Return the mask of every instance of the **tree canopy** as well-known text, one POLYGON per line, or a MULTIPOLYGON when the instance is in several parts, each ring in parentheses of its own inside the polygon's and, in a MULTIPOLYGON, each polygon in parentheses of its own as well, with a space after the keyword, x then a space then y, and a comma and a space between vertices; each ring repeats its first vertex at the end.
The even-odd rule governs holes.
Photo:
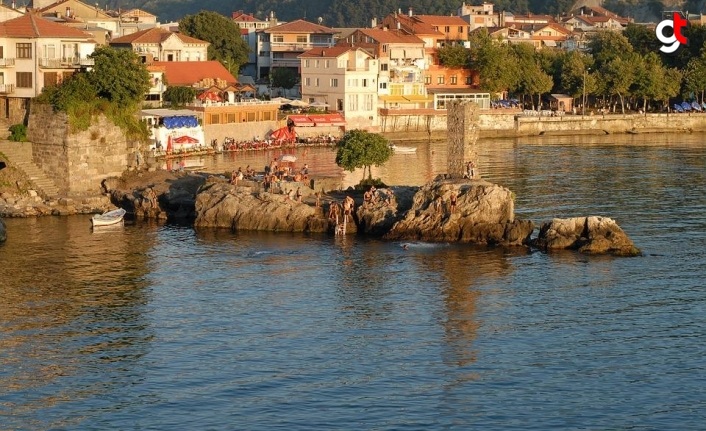
POLYGON ((186 105, 188 103, 193 101, 196 96, 196 91, 193 87, 179 86, 169 86, 164 92, 162 97, 165 102, 169 102, 172 107, 178 107, 186 105))
POLYGON ((107 46, 97 48, 91 56, 94 60, 95 64, 91 71, 87 73, 88 79, 93 85, 99 97, 103 98, 120 106, 130 106, 143 100, 150 87, 148 71, 137 55, 132 50, 122 49, 117 49, 107 46))
POLYGON ((372 165, 379 166, 386 162, 392 155, 392 151, 388 140, 379 134, 372 133, 356 129, 347 132, 337 145, 336 164, 349 171, 352 172, 357 168, 363 168, 363 175, 365 178, 365 169, 368 168, 368 178, 372 179, 371 168, 372 165))
POLYGON ((203 10, 195 15, 188 15, 179 20, 179 31, 186 35, 209 42, 208 53, 208 59, 220 61, 233 73, 237 75, 237 71, 248 61, 249 47, 241 36, 240 29, 232 20, 216 12, 203 10))
POLYGON ((293 88, 297 84, 299 80, 299 75, 294 69, 288 68, 274 68, 271 74, 272 82, 272 86, 280 88, 289 89, 293 88))

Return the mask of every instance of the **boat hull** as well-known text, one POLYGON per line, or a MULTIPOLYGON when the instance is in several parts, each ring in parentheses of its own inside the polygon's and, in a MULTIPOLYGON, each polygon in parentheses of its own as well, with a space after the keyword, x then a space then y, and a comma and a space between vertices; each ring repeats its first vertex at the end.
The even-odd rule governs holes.
POLYGON ((127 212, 123 209, 119 209, 100 214, 94 215, 91 220, 93 227, 102 226, 109 226, 118 224, 123 222, 124 216, 127 212))

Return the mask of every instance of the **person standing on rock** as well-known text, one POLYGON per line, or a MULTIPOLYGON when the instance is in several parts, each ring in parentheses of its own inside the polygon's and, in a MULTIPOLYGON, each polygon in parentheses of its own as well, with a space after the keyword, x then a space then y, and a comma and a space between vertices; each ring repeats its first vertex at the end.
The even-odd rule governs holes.
POLYGON ((441 213, 442 209, 442 201, 441 196, 437 196, 434 201, 433 203, 435 212, 437 213, 441 213))
POLYGON ((454 213, 456 209, 457 199, 457 193, 453 191, 450 197, 450 213, 454 213))
POLYGON ((354 207, 354 201, 352 197, 348 196, 347 195, 343 203, 344 215, 346 221, 348 221, 348 217, 353 213, 354 207))

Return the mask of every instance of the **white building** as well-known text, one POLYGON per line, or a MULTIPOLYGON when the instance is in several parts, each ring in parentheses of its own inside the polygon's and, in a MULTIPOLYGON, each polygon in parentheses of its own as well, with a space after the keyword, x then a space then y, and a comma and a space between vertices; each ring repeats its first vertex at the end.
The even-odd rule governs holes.
POLYGON ((379 65, 379 60, 363 49, 355 47, 341 46, 335 46, 326 48, 314 48, 300 55, 301 65, 302 93, 302 99, 314 106, 325 106, 332 110, 344 113, 348 129, 378 127, 378 93, 377 84, 379 65))

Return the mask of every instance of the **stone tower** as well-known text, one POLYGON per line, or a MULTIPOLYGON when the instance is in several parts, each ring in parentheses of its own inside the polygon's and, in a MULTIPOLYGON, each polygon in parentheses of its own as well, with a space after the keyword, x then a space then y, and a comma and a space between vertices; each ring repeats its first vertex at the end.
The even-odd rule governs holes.
POLYGON ((475 147, 479 134, 479 105, 473 102, 465 101, 454 101, 447 104, 447 129, 448 145, 447 174, 452 178, 462 178, 466 172, 466 163, 472 160, 477 167, 477 153, 475 147))

